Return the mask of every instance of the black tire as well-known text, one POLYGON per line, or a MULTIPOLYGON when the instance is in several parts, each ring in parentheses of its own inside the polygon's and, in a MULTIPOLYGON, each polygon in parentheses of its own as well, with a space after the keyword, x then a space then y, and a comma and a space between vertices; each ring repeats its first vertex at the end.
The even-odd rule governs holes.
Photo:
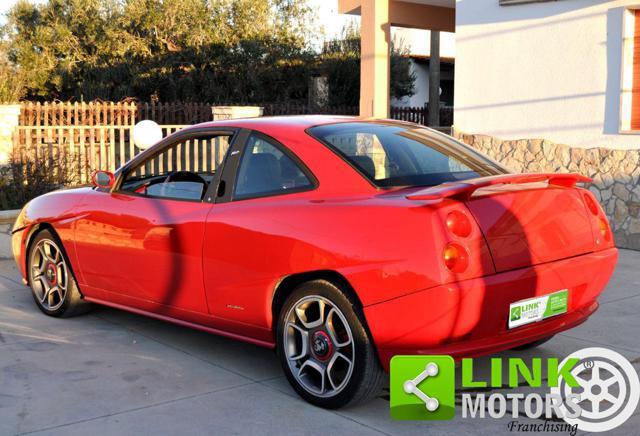
POLYGON ((92 305, 84 300, 77 285, 69 260, 62 244, 56 234, 46 229, 39 232, 30 243, 26 269, 30 288, 37 307, 48 316, 65 318, 82 314, 91 309, 92 305), (47 248, 55 247, 59 253, 53 261, 48 258, 42 257, 47 248), (43 296, 48 292, 45 288, 46 284, 54 288, 58 286, 59 291, 53 293, 58 297, 51 300, 43 296), (55 281, 53 287, 47 276, 49 268, 56 271, 52 274, 55 281), (35 265, 42 265, 43 261, 50 268, 39 267, 35 265), (64 280, 65 289, 61 288, 64 280))
MULTIPOLYGON (((315 280, 298 285, 286 300, 279 313, 277 328, 277 353, 286 376, 293 389, 306 401, 317 406, 329 409, 334 409, 363 402, 373 398, 380 393, 386 376, 379 362, 376 351, 362 320, 364 319, 362 312, 338 287, 326 280, 315 280), (324 335, 333 344, 330 348, 332 354, 345 353, 352 357, 350 376, 345 376, 340 384, 342 388, 329 396, 316 395, 308 390, 293 373, 292 365, 302 366, 301 361, 292 360, 291 366, 285 352, 285 331, 294 332, 287 326, 294 307, 300 304, 301 300, 317 298, 326 299, 341 312, 342 318, 337 319, 337 324, 342 324, 342 319, 346 320, 351 334, 351 345, 347 345, 345 351, 337 345, 339 341, 331 339, 338 335, 336 327, 332 325, 333 335, 324 335)), ((309 360, 321 363, 316 357, 312 342, 314 336, 310 333, 308 349, 309 360)), ((328 321, 319 328, 308 331, 317 334, 319 329, 329 333, 329 328, 324 329, 328 321)), ((328 358, 325 368, 329 367, 332 359, 328 358)), ((333 319, 332 315, 327 315, 326 319, 333 319)), ((343 331, 341 338, 346 337, 343 331)))
POLYGON ((551 336, 535 341, 516 347, 512 348, 513 350, 522 351, 530 349, 535 348, 551 340, 555 335, 551 335, 551 336))

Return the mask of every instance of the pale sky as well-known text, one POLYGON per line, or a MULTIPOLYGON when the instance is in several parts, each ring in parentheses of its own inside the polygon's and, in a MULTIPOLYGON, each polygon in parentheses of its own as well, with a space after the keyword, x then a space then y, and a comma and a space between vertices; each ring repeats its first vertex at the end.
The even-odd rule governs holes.
POLYGON ((343 27, 356 18, 351 16, 338 14, 338 0, 309 0, 309 3, 317 8, 318 12, 318 22, 324 29, 327 39, 331 39, 332 37, 340 35, 343 27))
MULTIPOLYGON (((0 23, 4 23, 5 19, 4 15, 10 10, 12 6, 18 2, 18 0, 0 0, 0 23)), ((32 0, 32 3, 42 3, 46 0, 32 0)))

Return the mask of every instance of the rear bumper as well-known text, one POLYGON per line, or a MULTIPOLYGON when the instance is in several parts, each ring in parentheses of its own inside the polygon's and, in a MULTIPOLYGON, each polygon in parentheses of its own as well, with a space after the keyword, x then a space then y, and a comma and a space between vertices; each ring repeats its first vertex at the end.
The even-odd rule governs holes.
POLYGON ((391 358, 399 354, 448 354, 455 358, 470 357, 494 353, 544 338, 576 326, 585 321, 598 307, 597 299, 612 275, 617 259, 617 249, 611 249, 483 277, 440 286, 363 308, 364 312, 383 366, 387 369, 391 358), (568 311, 564 314, 528 325, 508 330, 509 305, 513 302, 562 290, 569 289, 568 311))

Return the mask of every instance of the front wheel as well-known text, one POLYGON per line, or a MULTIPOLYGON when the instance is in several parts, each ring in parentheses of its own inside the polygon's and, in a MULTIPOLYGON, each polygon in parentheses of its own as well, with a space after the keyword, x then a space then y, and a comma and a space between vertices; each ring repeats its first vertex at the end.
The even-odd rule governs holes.
POLYGON ((326 280, 316 280, 299 285, 286 301, 280 313, 277 329, 277 347, 282 366, 289 382, 299 395, 312 404, 322 407, 332 409, 368 400, 380 392, 384 378, 384 374, 369 336, 354 305, 339 288, 326 280))
POLYGON ((27 269, 30 286, 34 300, 41 311, 49 316, 58 317, 69 317, 83 313, 90 309, 90 304, 83 300, 76 282, 67 257, 57 237, 48 230, 43 230, 37 234, 30 246, 27 269))

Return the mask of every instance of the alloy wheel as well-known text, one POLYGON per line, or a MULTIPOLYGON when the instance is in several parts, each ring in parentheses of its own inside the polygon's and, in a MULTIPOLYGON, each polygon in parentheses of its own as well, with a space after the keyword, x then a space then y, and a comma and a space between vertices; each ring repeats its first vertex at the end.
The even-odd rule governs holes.
POLYGON ((345 316, 335 304, 325 297, 315 295, 303 297, 291 307, 286 316, 283 332, 284 350, 291 373, 298 383, 306 390, 313 395, 324 398, 333 397, 342 391, 348 383, 353 371, 355 354, 353 335, 345 316))
POLYGON ((63 255, 56 243, 48 239, 41 239, 34 248, 30 261, 30 282, 35 295, 42 307, 49 311, 54 311, 62 306, 65 300, 69 279, 68 269, 63 255))

